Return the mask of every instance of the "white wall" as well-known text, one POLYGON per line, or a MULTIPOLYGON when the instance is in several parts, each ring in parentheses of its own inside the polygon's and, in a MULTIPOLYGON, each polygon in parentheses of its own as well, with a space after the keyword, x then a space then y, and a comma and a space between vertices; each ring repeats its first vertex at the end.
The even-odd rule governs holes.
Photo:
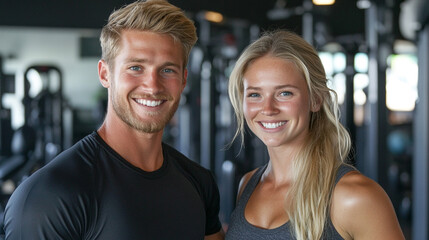
MULTIPOLYGON (((57 66, 62 71, 63 79, 63 94, 72 107, 88 109, 93 108, 96 104, 96 96, 101 87, 98 80, 97 67, 98 57, 80 58, 80 37, 98 37, 99 30, 75 29, 31 28, 0 27, 0 54, 3 58, 3 64, 4 72, 16 75, 16 86, 17 94, 14 96, 6 96, 8 104, 17 104, 20 102, 24 71, 31 65, 44 64, 51 64, 57 66)), ((20 107, 15 107, 13 115, 14 127, 21 125, 22 119, 18 119, 21 114, 20 107)))

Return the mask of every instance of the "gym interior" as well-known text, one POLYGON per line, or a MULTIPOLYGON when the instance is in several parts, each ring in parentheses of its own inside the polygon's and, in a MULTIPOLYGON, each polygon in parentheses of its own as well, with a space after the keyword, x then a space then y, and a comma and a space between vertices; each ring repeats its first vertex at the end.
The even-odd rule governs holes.
MULTIPOLYGON (((376 181, 384 188, 392 201, 406 239, 429 239, 429 6, 429 0, 371 0, 335 1, 329 5, 322 5, 310 0, 217 0, 170 0, 171 3, 183 9, 196 23, 199 40, 191 53, 188 65, 188 80, 178 111, 165 130, 164 141, 174 146, 187 156, 212 171, 218 183, 221 197, 221 220, 227 227, 234 206, 239 181, 243 174, 267 162, 267 152, 261 141, 250 134, 246 136, 245 147, 241 148, 239 141, 231 143, 236 129, 233 110, 228 98, 227 87, 229 73, 242 50, 265 30, 287 29, 298 33, 315 46, 324 65, 331 88, 336 89, 341 107, 341 121, 351 134, 354 151, 352 162, 362 173, 376 181)), ((99 33, 111 11, 131 0, 82 1, 0 1, 0 215, 14 189, 30 175, 51 161, 56 155, 96 129, 103 121, 107 103, 107 92, 98 82, 97 63, 100 58, 99 33)))

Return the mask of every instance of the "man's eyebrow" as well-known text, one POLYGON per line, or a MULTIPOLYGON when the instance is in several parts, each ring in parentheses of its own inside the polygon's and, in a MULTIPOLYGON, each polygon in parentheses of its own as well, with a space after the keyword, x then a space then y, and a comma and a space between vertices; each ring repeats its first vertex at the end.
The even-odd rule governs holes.
MULTIPOLYGON (((149 62, 149 60, 144 58, 128 58, 124 61, 127 63, 142 63, 149 62)), ((176 67, 180 69, 182 68, 182 65, 180 64, 168 61, 161 65, 161 67, 176 67)))
POLYGON ((180 69, 183 67, 181 66, 183 65, 172 62, 167 62, 163 64, 160 66, 165 67, 172 67, 170 66, 175 67, 180 69))
POLYGON ((128 58, 124 61, 128 63, 132 62, 136 62, 140 63, 144 62, 148 62, 148 60, 143 58, 128 58))

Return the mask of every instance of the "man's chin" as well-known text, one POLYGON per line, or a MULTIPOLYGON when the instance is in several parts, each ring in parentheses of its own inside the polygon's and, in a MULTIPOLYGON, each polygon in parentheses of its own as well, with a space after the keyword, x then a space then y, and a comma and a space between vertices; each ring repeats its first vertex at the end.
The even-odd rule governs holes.
POLYGON ((157 127, 141 128, 136 130, 140 130, 138 131, 145 133, 158 133, 162 131, 163 131, 163 130, 165 126, 161 127, 157 127))

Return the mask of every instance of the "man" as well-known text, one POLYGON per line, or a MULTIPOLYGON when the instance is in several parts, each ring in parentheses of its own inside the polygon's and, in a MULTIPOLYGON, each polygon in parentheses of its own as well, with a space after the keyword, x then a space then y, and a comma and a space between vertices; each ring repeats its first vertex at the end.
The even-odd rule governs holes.
POLYGON ((219 192, 210 172, 191 161, 175 150, 162 142, 163 129, 177 109, 181 94, 185 86, 187 74, 186 65, 190 50, 197 39, 194 25, 179 9, 163 0, 134 2, 112 13, 101 34, 102 58, 97 66, 101 85, 108 89, 109 100, 107 114, 104 122, 97 132, 92 133, 61 154, 53 161, 35 173, 17 188, 6 207, 5 218, 6 239, 185 239, 223 239, 223 232, 218 218, 219 206, 219 192))

